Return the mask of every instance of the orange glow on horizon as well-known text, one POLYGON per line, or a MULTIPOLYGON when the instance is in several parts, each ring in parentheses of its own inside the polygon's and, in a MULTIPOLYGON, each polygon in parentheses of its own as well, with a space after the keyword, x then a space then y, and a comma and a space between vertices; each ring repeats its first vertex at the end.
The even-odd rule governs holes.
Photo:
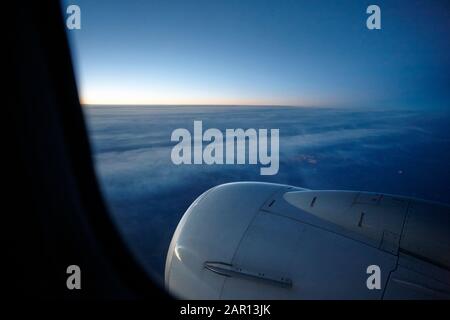
POLYGON ((130 84, 125 81, 120 85, 115 83, 111 85, 104 83, 94 86, 89 86, 85 83, 81 82, 79 93, 81 104, 86 105, 230 105, 264 106, 323 107, 329 105, 331 101, 336 102, 335 97, 328 97, 323 93, 319 98, 313 95, 306 97, 305 94, 289 95, 285 95, 281 92, 252 92, 236 89, 192 87, 179 87, 175 88, 162 85, 152 85, 150 90, 148 85, 144 83, 138 83, 130 84))
POLYGON ((215 98, 188 98, 144 99, 131 99, 127 97, 116 97, 107 99, 103 98, 88 98, 80 97, 80 104, 85 105, 169 105, 203 105, 246 106, 290 106, 297 107, 301 106, 316 107, 322 106, 322 103, 310 101, 301 101, 294 99, 253 99, 249 98, 245 99, 231 98, 225 98, 221 99, 215 98))

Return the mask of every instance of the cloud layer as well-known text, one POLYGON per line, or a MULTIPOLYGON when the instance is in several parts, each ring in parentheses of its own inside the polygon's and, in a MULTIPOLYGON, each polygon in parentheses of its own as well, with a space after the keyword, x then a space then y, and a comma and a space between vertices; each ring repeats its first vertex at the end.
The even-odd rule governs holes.
POLYGON ((181 216, 195 198, 209 188, 221 183, 246 180, 276 182, 314 189, 354 189, 399 194, 450 203, 448 183, 450 179, 450 138, 448 126, 450 115, 420 112, 337 109, 284 108, 278 107, 192 107, 183 106, 118 107, 97 106, 85 108, 93 146, 97 172, 112 213, 122 233, 142 263, 158 277, 162 279, 166 252, 172 235, 181 216), (204 129, 217 128, 223 131, 227 128, 280 128, 280 170, 276 176, 260 176, 259 165, 186 165, 176 166, 171 162, 170 153, 175 142, 170 141, 171 132, 178 127, 193 131, 193 120, 202 120, 204 129))

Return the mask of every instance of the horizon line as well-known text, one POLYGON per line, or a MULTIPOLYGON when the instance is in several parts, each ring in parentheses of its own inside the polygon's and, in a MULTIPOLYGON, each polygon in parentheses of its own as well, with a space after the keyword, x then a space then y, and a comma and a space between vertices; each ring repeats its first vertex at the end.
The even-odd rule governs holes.
POLYGON ((85 106, 228 106, 237 107, 241 106, 258 107, 265 107, 263 106, 272 107, 297 107, 314 108, 329 107, 327 106, 314 106, 300 105, 278 104, 229 104, 199 103, 198 104, 190 103, 179 104, 175 103, 167 104, 169 103, 159 103, 161 104, 155 103, 86 103, 80 102, 80 105, 85 106))

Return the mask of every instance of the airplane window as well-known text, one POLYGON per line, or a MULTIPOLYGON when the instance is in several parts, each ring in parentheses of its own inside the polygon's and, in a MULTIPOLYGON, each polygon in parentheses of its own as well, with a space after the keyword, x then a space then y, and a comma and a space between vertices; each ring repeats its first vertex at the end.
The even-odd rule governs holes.
MULTIPOLYGON (((432 205, 442 226, 448 226, 450 142, 450 98, 449 21, 444 2, 415 1, 380 2, 374 7, 363 2, 305 1, 141 1, 61 1, 81 100, 88 127, 98 179, 114 220, 130 249, 153 277, 164 283, 176 296, 192 298, 400 298, 406 289, 400 284, 381 283, 384 294, 366 288, 367 270, 374 258, 381 269, 402 272, 396 259, 420 250, 424 263, 449 267, 445 255, 450 231, 434 223, 429 236, 417 249, 419 229, 427 224, 425 217, 432 205), (332 272, 315 273, 326 268, 321 262, 337 263, 332 272), (306 291, 296 291, 300 278, 306 291), (188 281, 193 277, 199 281, 195 287, 188 281), (360 261, 362 265, 346 265, 350 261, 360 261), (371 203, 374 193, 383 195, 371 203)), ((448 287, 435 290, 445 293, 448 287)))

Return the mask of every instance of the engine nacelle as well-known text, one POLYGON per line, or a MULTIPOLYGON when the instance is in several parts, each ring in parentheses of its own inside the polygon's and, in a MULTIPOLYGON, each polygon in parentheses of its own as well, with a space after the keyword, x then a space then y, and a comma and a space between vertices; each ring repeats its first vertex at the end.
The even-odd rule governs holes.
POLYGON ((444 205, 390 195, 352 191, 315 191, 285 185, 251 182, 223 184, 207 191, 194 201, 182 218, 173 236, 166 260, 165 278, 166 288, 177 297, 192 299, 357 299, 450 298, 450 208, 444 205), (379 274, 371 274, 374 269, 379 270, 379 274))

